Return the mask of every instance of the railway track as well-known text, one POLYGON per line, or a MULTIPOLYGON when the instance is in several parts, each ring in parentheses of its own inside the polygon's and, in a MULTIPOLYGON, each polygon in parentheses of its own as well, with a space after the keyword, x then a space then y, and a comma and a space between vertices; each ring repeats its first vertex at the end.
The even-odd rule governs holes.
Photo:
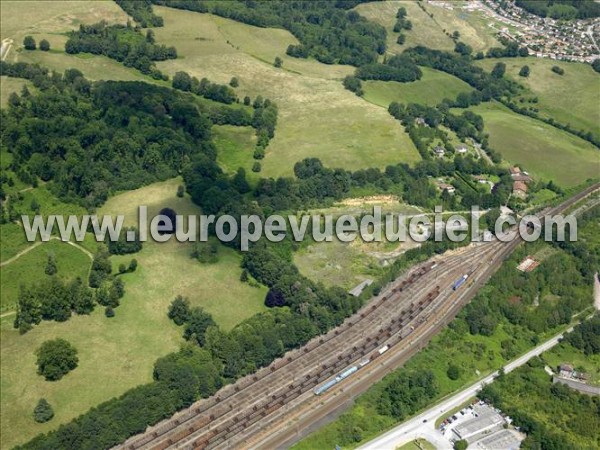
POLYGON ((234 420, 235 427, 228 426, 230 437, 237 427, 246 427, 265 416, 264 412, 274 410, 311 389, 354 360, 367 355, 402 329, 405 333, 410 331, 409 324, 417 320, 417 316, 435 297, 427 292, 431 287, 428 282, 420 286, 414 286, 416 281, 433 270, 432 276, 446 278, 443 283, 450 284, 452 278, 462 274, 464 261, 473 262, 482 255, 478 250, 465 259, 464 254, 453 255, 436 267, 432 267, 433 263, 422 265, 410 272, 403 279, 384 290, 381 295, 342 325, 340 329, 334 330, 325 336, 309 342, 305 348, 296 354, 274 362, 267 371, 239 381, 233 388, 190 410, 144 436, 141 440, 127 443, 126 448, 167 448, 177 443, 183 445, 205 431, 212 443, 220 440, 224 435, 218 427, 227 419, 234 420), (240 417, 240 408, 244 411, 250 410, 246 418, 235 422, 235 416, 240 417), (288 394, 282 392, 281 388, 275 392, 273 387, 287 384, 288 394), (292 374, 296 374, 297 385, 288 381, 294 378, 292 374), (340 348, 350 349, 340 354, 340 348), (231 397, 239 393, 232 403, 231 397))
MULTIPOLYGON (((462 303, 447 289, 454 280, 465 273, 476 276, 466 283, 470 286, 491 275, 504 257, 512 252, 520 240, 516 240, 509 243, 494 242, 477 245, 460 253, 421 264, 384 288, 382 293, 335 329, 322 336, 313 339, 300 349, 291 351, 267 367, 224 388, 211 398, 199 401, 188 409, 130 439, 118 448, 129 449, 204 448, 209 449, 241 445, 244 438, 258 433, 259 427, 274 425, 292 409, 316 401, 311 389, 368 355, 374 360, 373 353, 383 344, 394 347, 406 340, 414 341, 420 338, 419 328, 425 323, 445 323, 444 318, 454 310, 459 311, 462 303)), ((545 214, 557 214, 600 187, 596 184, 549 211, 545 214)), ((429 325, 428 330, 436 327, 429 325)))

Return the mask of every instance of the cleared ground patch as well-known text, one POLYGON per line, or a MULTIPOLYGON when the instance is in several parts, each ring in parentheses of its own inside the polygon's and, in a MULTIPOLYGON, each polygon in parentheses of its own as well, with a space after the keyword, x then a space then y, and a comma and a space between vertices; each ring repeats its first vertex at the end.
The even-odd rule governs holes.
POLYGON ((512 164, 520 165, 529 170, 536 179, 553 180, 566 187, 578 185, 589 178, 597 178, 600 174, 600 150, 584 140, 537 120, 514 113, 504 106, 497 103, 486 103, 470 109, 483 117, 486 131, 490 134, 490 146, 501 153, 504 158, 512 164))
POLYGON ((369 81, 363 82, 364 98, 368 101, 386 108, 394 101, 405 104, 410 103, 424 104, 434 106, 440 103, 444 98, 455 99, 458 94, 462 92, 470 92, 473 90, 468 84, 457 78, 443 72, 432 69, 426 67, 422 67, 423 75, 421 79, 417 81, 409 83, 403 83, 392 81, 369 81))
MULTIPOLYGON (((381 231, 382 242, 365 242, 359 237, 348 244, 335 239, 331 242, 308 243, 294 253, 294 262, 302 274, 313 280, 332 286, 339 286, 347 289, 351 289, 361 282, 368 278, 375 279, 383 272, 385 266, 397 258, 407 250, 419 245, 411 241, 403 243, 385 241, 385 231, 381 231)), ((310 214, 330 215, 337 218, 343 215, 353 215, 360 225, 361 216, 374 214, 373 207, 381 207, 382 214, 407 215, 418 214, 422 212, 415 207, 401 203, 395 196, 375 196, 373 197, 347 199, 329 208, 311 210, 310 214)), ((369 225, 369 232, 374 232, 373 228, 369 225)), ((382 225, 376 224, 377 230, 382 225)))
POLYGON ((354 169, 403 162, 413 163, 419 159, 417 151, 400 124, 379 107, 365 102, 343 88, 340 78, 354 71, 350 66, 329 66, 310 60, 297 60, 285 56, 286 47, 295 40, 286 30, 262 29, 206 14, 156 7, 156 13, 164 17, 165 27, 154 29, 158 42, 177 47, 180 58, 159 63, 159 69, 171 75, 182 69, 200 78, 206 77, 215 82, 226 83, 235 75, 241 84, 237 90, 240 97, 261 95, 275 101, 280 109, 276 134, 267 149, 266 157, 262 162, 262 176, 290 175, 295 162, 307 157, 318 157, 328 166, 354 169), (282 70, 274 68, 271 63, 275 56, 281 56, 284 61, 282 70))
POLYGON ((563 124, 569 124, 576 129, 583 129, 591 132, 600 137, 600 75, 594 71, 589 64, 551 60, 543 58, 528 57, 524 58, 485 59, 476 63, 490 72, 497 62, 502 62, 506 64, 506 73, 513 79, 528 88, 529 92, 523 96, 527 99, 538 97, 538 103, 534 104, 524 103, 539 109, 541 115, 545 117, 551 117, 563 124), (530 67, 530 75, 526 78, 517 75, 524 64, 530 67), (564 75, 559 75, 551 71, 552 66, 560 66, 564 71, 564 75))
POLYGON ((469 45, 476 51, 483 51, 499 44, 495 37, 496 30, 488 25, 494 21, 487 19, 478 11, 465 12, 462 8, 467 2, 460 1, 446 2, 452 9, 434 5, 424 2, 419 2, 427 11, 422 10, 416 1, 387 1, 383 2, 374 2, 358 5, 355 9, 363 16, 380 24, 388 30, 388 51, 392 53, 399 53, 408 48, 419 45, 441 50, 453 50, 455 45, 452 39, 445 34, 459 31, 461 41, 469 45), (398 34, 392 31, 396 18, 397 11, 401 6, 407 9, 407 19, 411 21, 413 25, 412 31, 402 31, 406 36, 405 44, 399 46, 396 42, 398 34), (433 14, 432 18, 429 14, 433 14))

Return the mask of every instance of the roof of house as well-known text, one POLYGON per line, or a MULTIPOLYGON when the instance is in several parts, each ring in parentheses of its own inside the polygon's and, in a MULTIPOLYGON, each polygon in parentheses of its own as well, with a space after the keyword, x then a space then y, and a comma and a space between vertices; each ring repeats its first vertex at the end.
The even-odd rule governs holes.
POLYGON ((438 187, 443 190, 455 190, 454 186, 451 185, 447 183, 440 182, 439 184, 438 182, 438 187))
POLYGON ((513 191, 521 191, 526 193, 528 189, 526 184, 522 181, 515 181, 513 185, 513 191))
POLYGON ((559 368, 560 368, 561 371, 566 371, 571 372, 574 370, 572 365, 566 363, 562 363, 564 364, 561 364, 559 368))
POLYGON ((527 183, 532 181, 532 178, 529 176, 522 173, 517 174, 511 176, 514 181, 519 181, 527 183))
POLYGON ((521 172, 520 168, 517 166, 513 166, 515 167, 510 167, 509 172, 514 175, 515 174, 520 174, 521 172))

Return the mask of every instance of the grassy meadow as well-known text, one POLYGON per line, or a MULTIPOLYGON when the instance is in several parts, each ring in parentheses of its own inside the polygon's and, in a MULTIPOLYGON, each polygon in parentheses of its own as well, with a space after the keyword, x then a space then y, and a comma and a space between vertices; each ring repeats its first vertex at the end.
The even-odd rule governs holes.
POLYGON ((569 124, 575 128, 590 131, 599 137, 600 133, 600 74, 596 73, 589 64, 560 61, 532 57, 521 58, 484 59, 476 63, 490 72, 497 62, 505 62, 507 76, 525 86, 528 91, 523 97, 527 98, 538 97, 538 103, 530 105, 538 108, 542 117, 551 117, 563 124, 569 124), (524 64, 530 67, 530 74, 527 78, 517 75, 524 64), (560 66, 565 71, 562 76, 550 71, 553 66, 560 66))
POLYGON ((368 101, 383 107, 387 108, 391 102, 395 101, 401 103, 416 103, 434 106, 440 103, 444 98, 455 99, 458 94, 462 92, 469 92, 473 90, 468 84, 453 76, 437 70, 425 67, 422 67, 423 75, 421 79, 417 81, 409 83, 402 83, 394 81, 381 81, 371 80, 363 82, 364 98, 368 101))
POLYGON ((284 54, 288 45, 297 41, 286 30, 258 28, 211 15, 159 7, 155 7, 156 13, 164 17, 165 27, 155 29, 157 41, 169 45, 175 45, 181 58, 158 63, 159 69, 171 75, 180 70, 186 71, 199 78, 206 77, 215 82, 226 83, 235 75, 239 80, 241 86, 236 89, 240 97, 261 95, 275 101, 280 109, 275 137, 267 148, 266 157, 262 162, 262 176, 290 175, 295 162, 307 157, 319 157, 325 165, 350 169, 418 161, 419 155, 401 125, 390 116, 385 109, 366 102, 343 88, 340 79, 354 71, 351 66, 325 65, 312 60, 302 60, 288 57, 284 54), (283 68, 277 69, 271 64, 276 55, 283 59, 283 68))
MULTIPOLYGON (((191 259, 192 243, 179 243, 174 240, 166 243, 147 242, 138 254, 111 257, 114 270, 121 264, 136 258, 139 264, 136 272, 122 275, 126 291, 114 318, 107 319, 101 306, 89 316, 74 316, 65 323, 43 322, 22 337, 12 326, 13 316, 4 316, 1 326, 1 353, 2 367, 0 403, 3 412, 1 426, 2 448, 9 448, 70 420, 92 407, 133 387, 151 380, 154 361, 159 357, 176 350, 182 341, 182 331, 167 318, 167 308, 174 297, 180 294, 188 297, 192 305, 204 307, 224 330, 264 309, 265 287, 256 288, 239 281, 241 255, 228 248, 219 246, 219 259, 217 263, 204 265, 191 259), (34 351, 43 341, 58 337, 66 339, 79 350, 79 367, 58 382, 46 382, 36 372, 34 351), (46 398, 55 410, 55 419, 42 425, 33 422, 32 411, 40 397, 46 398)), ((98 214, 126 214, 126 224, 135 224, 137 205, 148 205, 149 217, 166 207, 171 207, 179 214, 198 214, 199 210, 189 199, 176 197, 176 189, 182 180, 174 179, 114 196, 104 206, 98 214)), ((88 270, 89 258, 80 250, 58 241, 52 241, 43 244, 1 269, 3 301, 14 289, 5 289, 5 274, 9 273, 21 282, 26 280, 22 271, 36 275, 42 268, 49 248, 57 255, 59 273, 88 270)))
MULTIPOLYGON (((178 243, 174 238, 166 243, 155 243, 150 240, 143 244, 143 249, 136 255, 112 256, 114 269, 122 262, 127 264, 133 256, 137 259, 140 266, 137 272, 123 276, 127 292, 124 302, 129 294, 141 300, 152 296, 155 305, 161 304, 161 314, 166 314, 168 305, 176 295, 187 296, 193 306, 203 306, 224 329, 229 329, 241 321, 265 309, 263 304, 266 288, 255 288, 238 280, 241 274, 241 255, 224 245, 219 246, 219 261, 214 264, 202 264, 190 258, 195 243, 178 243)), ((175 193, 182 180, 175 179, 157 183, 112 197, 100 210, 98 214, 125 214, 125 225, 134 225, 137 221, 137 206, 147 205, 149 218, 156 216, 163 207, 173 208, 177 214, 184 215, 200 214, 200 210, 188 197, 178 198, 175 193)))
POLYGON ((486 130, 490 135, 490 146, 501 153, 502 157, 512 164, 520 165, 531 173, 534 178, 546 180, 553 180, 565 187, 574 186, 580 184, 589 178, 596 178, 600 176, 600 151, 591 144, 582 139, 544 123, 538 120, 514 113, 499 103, 487 103, 470 109, 474 112, 481 115, 484 119, 486 130))

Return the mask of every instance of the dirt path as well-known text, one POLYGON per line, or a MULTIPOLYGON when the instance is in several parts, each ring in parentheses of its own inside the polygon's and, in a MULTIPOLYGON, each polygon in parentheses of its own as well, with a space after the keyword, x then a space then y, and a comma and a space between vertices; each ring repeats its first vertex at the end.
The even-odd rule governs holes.
MULTIPOLYGON (((11 258, 5 261, 0 263, 0 267, 3 267, 13 262, 34 249, 45 242, 36 242, 36 243, 21 251, 11 258)), ((69 241, 65 242, 77 248, 87 255, 93 261, 93 254, 89 251, 83 247, 76 243, 69 241)), ((61 239, 55 236, 51 236, 49 240, 59 240, 61 239)))

